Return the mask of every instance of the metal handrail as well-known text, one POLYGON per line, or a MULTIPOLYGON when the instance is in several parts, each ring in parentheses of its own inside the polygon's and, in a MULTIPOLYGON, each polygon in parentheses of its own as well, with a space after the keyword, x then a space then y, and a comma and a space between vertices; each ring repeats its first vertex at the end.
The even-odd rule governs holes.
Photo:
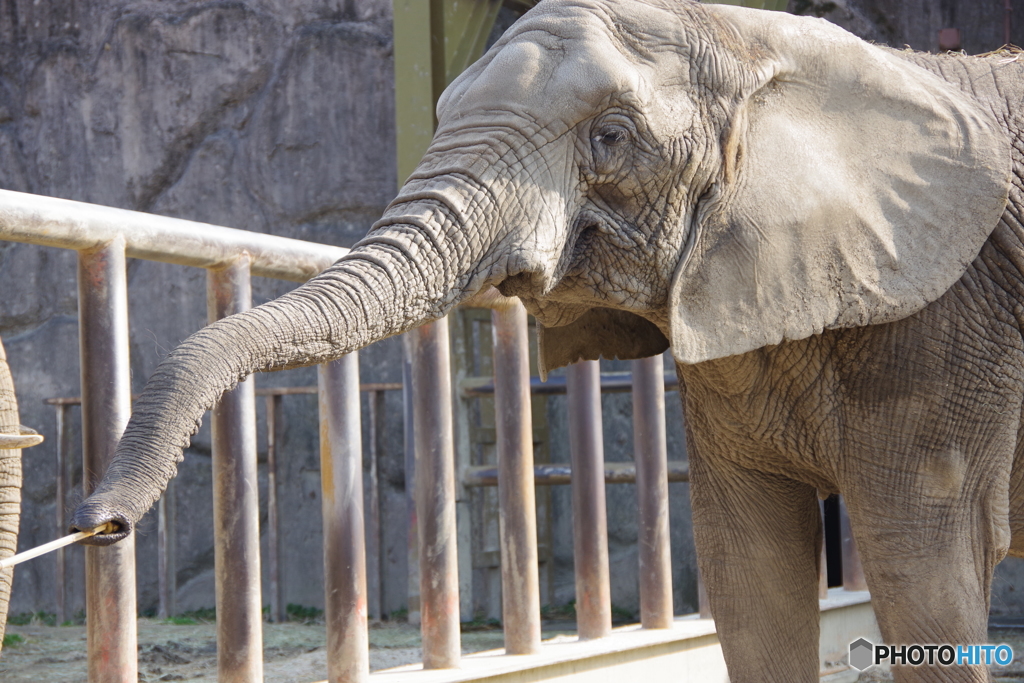
POLYGON ((175 218, 74 201, 0 189, 0 239, 82 251, 104 246, 122 235, 125 240, 125 253, 127 257, 202 268, 217 268, 246 253, 250 256, 253 275, 303 283, 348 253, 349 249, 175 218))
MULTIPOLYGON (((84 493, 90 493, 107 467, 130 412, 127 257, 206 268, 211 320, 251 306, 250 274, 300 282, 311 278, 349 252, 343 248, 79 202, 0 190, 0 239, 77 250, 83 429, 84 493)), ((214 527, 218 614, 218 670, 221 680, 262 680, 259 575, 258 502, 255 497, 255 410, 252 382, 244 382, 223 397, 213 412, 214 527)), ((113 546, 86 548, 88 678, 99 683, 133 680, 137 677, 137 645, 135 624, 134 537, 113 546)), ((365 628, 365 614, 338 608, 346 600, 365 601, 365 578, 345 583, 336 572, 325 576, 328 596, 336 596, 334 608, 327 606, 329 640, 346 653, 366 649, 358 633, 365 628)), ((322 432, 334 434, 340 425, 359 424, 358 405, 341 399, 359 385, 355 354, 320 376, 320 402, 346 407, 321 414, 322 432)), ((346 507, 343 516, 325 515, 325 555, 362 553, 362 496, 346 507)), ((322 444, 322 451, 350 480, 361 479, 361 452, 346 440, 322 444)), ((353 661, 355 677, 366 677, 366 653, 345 659, 353 661)), ((351 481, 324 482, 350 491, 351 481)))

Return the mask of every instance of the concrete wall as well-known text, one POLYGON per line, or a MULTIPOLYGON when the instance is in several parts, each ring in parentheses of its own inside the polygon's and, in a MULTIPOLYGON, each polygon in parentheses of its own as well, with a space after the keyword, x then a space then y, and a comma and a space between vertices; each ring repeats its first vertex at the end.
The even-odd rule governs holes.
MULTIPOLYGON (((60 2, 0 1, 0 187, 145 211, 344 246, 352 245, 379 215, 396 190, 389 0, 64 0, 60 2)), ((0 242, 0 286, 7 294, 0 308, 0 330, 14 371, 25 423, 45 433, 48 442, 25 453, 24 510, 20 546, 30 548, 56 536, 58 512, 71 509, 81 493, 56 503, 54 410, 43 399, 79 395, 74 253, 0 242)), ((310 396, 285 398, 280 447, 284 602, 322 606, 319 480, 314 401, 310 396)), ((998 2, 907 0, 903 2, 793 0, 790 10, 824 16, 870 39, 929 50, 939 27, 963 25, 967 50, 989 50, 1002 43, 998 2)), ((129 264, 133 389, 139 391, 159 360, 183 338, 205 323, 204 272, 134 260, 129 264)), ((204 426, 188 450, 171 494, 176 515, 178 610, 213 605, 209 431, 204 426)), ((388 393, 379 440, 385 612, 404 608, 406 592, 406 524, 400 394, 388 393)), ((637 609, 634 492, 629 485, 608 487, 614 604, 637 609)), ((677 612, 693 610, 696 600, 687 485, 673 484, 672 528, 677 612)), ((568 601, 573 595, 568 487, 559 487, 552 500, 555 564, 552 604, 568 601)), ((54 610, 54 562, 50 557, 18 567, 11 612, 54 610)), ((604 399, 606 458, 620 461, 632 453, 629 398, 620 394, 604 399)), ((138 528, 139 608, 156 606, 156 534, 152 513, 138 528)), ((391 339, 362 352, 361 368, 366 381, 400 381, 401 344, 391 339)), ((71 612, 83 608, 81 550, 72 549, 69 564, 71 612)), ((670 457, 682 459, 685 452, 676 394, 669 396, 670 457)), ((257 387, 314 384, 310 369, 258 377, 257 387)), ((1016 608, 1012 567, 999 567, 996 604, 1016 608)), ((280 294, 291 285, 258 279, 253 290, 257 304, 280 294)), ((550 401, 551 434, 565 434, 564 399, 550 401)), ((71 455, 80 458, 78 408, 69 409, 71 455)), ((567 441, 552 440, 552 460, 568 461, 567 441)), ((265 466, 261 464, 261 500, 266 500, 265 466)), ((265 459, 261 401, 260 458, 265 459)), ((1014 34, 1019 44, 1024 21, 1020 18, 1014 34)))

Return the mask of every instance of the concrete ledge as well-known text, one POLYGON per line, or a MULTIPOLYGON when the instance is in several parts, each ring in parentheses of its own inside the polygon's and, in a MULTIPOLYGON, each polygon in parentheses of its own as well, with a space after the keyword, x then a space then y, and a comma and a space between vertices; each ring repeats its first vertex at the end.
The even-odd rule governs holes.
POLYGON ((846 683, 857 680, 859 672, 848 667, 849 644, 862 636, 873 642, 881 642, 881 637, 875 619, 870 600, 870 594, 866 591, 846 591, 841 588, 829 589, 829 598, 820 601, 821 616, 819 653, 821 677, 822 683, 846 683))
MULTIPOLYGON (((370 674, 373 683, 461 683, 480 681, 491 683, 522 683, 558 679, 575 683, 605 683, 620 677, 626 680, 647 676, 650 681, 665 680, 666 673, 680 683, 727 683, 728 677, 713 621, 699 619, 696 614, 676 618, 672 628, 663 630, 645 630, 636 625, 617 628, 606 638, 582 642, 573 636, 561 636, 544 642, 542 653, 535 655, 506 656, 501 649, 463 656, 461 669, 424 671, 419 664, 395 668, 370 674)), ((855 681, 858 673, 845 665, 849 643, 859 637, 879 640, 869 594, 832 589, 827 600, 821 600, 821 640, 822 682, 833 683, 855 681)))

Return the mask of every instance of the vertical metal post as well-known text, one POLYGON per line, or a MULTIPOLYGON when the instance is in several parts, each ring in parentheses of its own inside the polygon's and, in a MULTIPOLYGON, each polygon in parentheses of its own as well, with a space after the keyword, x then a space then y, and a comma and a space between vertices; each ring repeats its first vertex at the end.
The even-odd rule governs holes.
POLYGON ((364 531, 361 424, 358 355, 352 354, 318 367, 323 526, 324 542, 325 613, 327 625, 327 658, 330 683, 354 683, 368 680, 369 672, 364 531))
POLYGON ((168 483, 164 493, 158 501, 157 505, 158 595, 158 617, 163 619, 173 614, 175 610, 174 604, 176 587, 175 573, 176 569, 175 552, 175 518, 176 514, 175 499, 175 479, 171 479, 168 483))
POLYGON ((601 404, 599 365, 597 361, 583 361, 567 367, 568 416, 572 473, 571 486, 572 492, 577 628, 580 639, 591 639, 607 636, 611 628, 610 589, 601 404))
MULTIPOLYGON (((125 243, 122 236, 108 244, 78 254, 78 278, 83 434, 84 492, 89 495, 99 483, 110 462, 130 414, 131 400, 125 243)), ((109 547, 86 547, 88 680, 92 683, 137 683, 137 655, 135 563, 134 535, 109 547)))
POLYGON ((368 616, 374 619, 382 619, 382 597, 379 488, 378 481, 378 444, 377 429, 383 392, 375 390, 368 393, 368 452, 369 464, 365 495, 366 527, 366 559, 368 616))
POLYGON ((414 350, 412 366, 417 514, 418 523, 423 664, 425 669, 456 668, 460 660, 459 600, 453 429, 448 322, 443 319, 422 326, 410 333, 414 350))
POLYGON ((673 607, 669 521, 664 373, 662 355, 632 361, 634 452, 636 472, 636 490, 639 512, 639 558, 641 621, 643 628, 670 628, 673 622, 673 607))
POLYGON ((842 548, 843 586, 846 591, 864 591, 868 590, 861 560, 856 542, 853 536, 852 529, 844 497, 839 496, 839 508, 842 548))
POLYGON ((821 538, 821 546, 819 562, 819 599, 826 599, 828 596, 828 580, 827 551, 825 537, 825 514, 824 501, 819 501, 819 507, 822 531, 821 538))
MULTIPOLYGON (((249 378, 223 396, 212 412, 214 519, 217 641, 218 649, 218 682, 223 683, 256 683, 263 680, 258 490, 254 384, 249 378)), ((208 270, 207 287, 208 316, 211 322, 251 307, 250 258, 244 254, 224 267, 208 270)))
POLYGON ((282 606, 280 582, 279 518, 278 513, 276 452, 277 420, 281 397, 275 394, 265 396, 267 435, 267 462, 268 482, 267 491, 268 519, 267 524, 270 619, 273 623, 280 623, 282 619, 282 606))
POLYGON ((491 311, 495 394, 495 419, 498 463, 499 531, 501 554, 502 600, 505 649, 507 654, 532 654, 540 651, 541 634, 532 420, 529 368, 528 324, 526 309, 517 300, 513 305, 491 311))
POLYGON ((167 618, 170 614, 170 575, 168 564, 169 556, 167 550, 167 535, 168 531, 167 514, 167 498, 170 490, 165 490, 164 494, 157 503, 157 618, 167 618))
POLYGON ((419 529, 417 513, 416 490, 416 452, 414 420, 413 359, 416 353, 416 336, 414 332, 403 335, 403 406, 405 491, 407 519, 407 587, 406 594, 408 623, 416 625, 421 624, 420 611, 419 529))
MULTIPOLYGON (((56 486, 55 505, 57 537, 63 536, 66 532, 66 512, 65 508, 67 491, 68 487, 65 443, 66 437, 66 420, 67 404, 57 402, 56 407, 56 486)), ((64 623, 67 619, 66 595, 66 548, 62 547, 55 552, 56 566, 56 621, 58 625, 64 623)))

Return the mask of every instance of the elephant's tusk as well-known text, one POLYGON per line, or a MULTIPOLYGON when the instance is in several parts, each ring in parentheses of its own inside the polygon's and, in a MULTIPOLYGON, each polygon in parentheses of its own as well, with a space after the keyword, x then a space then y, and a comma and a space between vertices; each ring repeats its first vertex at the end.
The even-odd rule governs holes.
POLYGON ((39 444, 44 440, 43 436, 39 434, 35 431, 25 426, 19 426, 19 434, 0 434, 0 450, 21 449, 31 447, 39 444))
POLYGON ((116 525, 110 521, 103 525, 87 531, 77 532, 7 558, 0 561, 0 570, 16 565, 28 560, 48 553, 81 540, 99 534, 106 533, 116 530, 116 525))

